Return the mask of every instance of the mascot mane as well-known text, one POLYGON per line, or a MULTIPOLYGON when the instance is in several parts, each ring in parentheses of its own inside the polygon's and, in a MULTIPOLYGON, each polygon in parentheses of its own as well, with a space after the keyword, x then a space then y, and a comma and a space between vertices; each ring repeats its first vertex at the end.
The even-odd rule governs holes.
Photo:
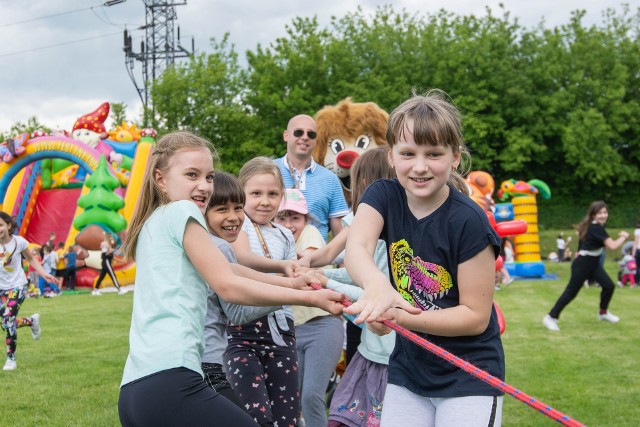
POLYGON ((323 164, 329 142, 333 139, 339 137, 356 137, 364 134, 374 138, 377 145, 386 145, 386 133, 388 114, 373 102, 359 103, 353 103, 349 96, 334 106, 326 106, 318 112, 315 117, 318 131, 317 143, 314 149, 313 156, 318 163, 323 164))

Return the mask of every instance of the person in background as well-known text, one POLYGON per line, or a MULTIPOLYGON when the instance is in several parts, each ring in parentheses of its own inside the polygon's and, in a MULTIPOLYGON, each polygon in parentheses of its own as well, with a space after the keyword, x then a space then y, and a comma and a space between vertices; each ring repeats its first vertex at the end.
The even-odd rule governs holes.
MULTIPOLYGON (((636 227, 634 230, 634 239, 632 249, 632 253, 636 261, 636 265, 640 265, 640 219, 636 223, 636 227)), ((640 284, 640 269, 636 269, 635 280, 635 284, 640 284)))
POLYGON ((75 290, 76 278, 77 249, 75 245, 72 245, 67 251, 64 256, 66 263, 65 265, 67 282, 67 289, 71 290, 75 290))
POLYGON ((53 275, 54 255, 55 253, 49 245, 44 245, 42 248, 43 253, 42 260, 42 269, 49 275, 53 276, 55 280, 51 281, 47 280, 47 278, 41 274, 38 285, 40 290, 40 294, 45 297, 53 297, 58 296, 61 292, 57 284, 58 282, 53 275), (47 286, 51 289, 48 291, 45 290, 47 286))
POLYGON ((589 207, 585 216, 578 227, 579 239, 579 256, 575 258, 571 266, 571 276, 565 289, 553 307, 543 319, 543 325, 551 331, 559 331, 558 321, 561 313, 564 309, 578 294, 585 280, 592 279, 601 285, 600 307, 597 320, 616 323, 621 319, 608 310, 615 288, 614 283, 604 269, 601 260, 604 249, 614 250, 620 247, 629 235, 626 231, 620 231, 616 240, 611 239, 604 227, 609 215, 606 203, 602 201, 594 201, 589 207))
POLYGON ((64 242, 58 242, 58 250, 55 250, 57 260, 55 267, 55 276, 59 278, 60 288, 64 285, 64 282, 66 278, 66 264, 64 256, 65 255, 64 242))
POLYGON ((22 258, 26 259, 41 276, 41 280, 53 283, 56 279, 49 272, 45 271, 37 259, 33 258, 28 248, 29 243, 21 236, 13 234, 17 226, 11 216, 4 212, 0 211, 0 240, 1 252, 0 257, 2 261, 0 265, 0 316, 2 327, 6 334, 7 357, 3 370, 7 371, 17 369, 15 353, 17 346, 17 330, 21 327, 30 326, 33 339, 39 339, 41 334, 40 321, 40 316, 37 312, 29 317, 18 317, 19 311, 25 298, 28 282, 22 267, 22 258))
POLYGON ((121 288, 112 265, 112 261, 114 256, 116 242, 112 235, 106 232, 103 232, 103 240, 100 245, 101 251, 101 258, 102 262, 100 274, 95 284, 92 295, 97 296, 101 296, 100 287, 102 282, 105 277, 108 274, 117 290, 119 295, 123 295, 127 293, 126 289, 121 288))
POLYGON ((316 144, 317 132, 316 124, 313 118, 307 115, 298 115, 291 118, 283 135, 287 151, 284 157, 275 160, 282 173, 285 188, 295 188, 300 190, 306 198, 310 215, 312 219, 311 224, 317 227, 326 242, 328 241, 328 230, 332 231, 334 237, 341 231, 341 220, 349 211, 342 189, 339 178, 323 166, 316 163, 312 157, 312 151, 316 144))

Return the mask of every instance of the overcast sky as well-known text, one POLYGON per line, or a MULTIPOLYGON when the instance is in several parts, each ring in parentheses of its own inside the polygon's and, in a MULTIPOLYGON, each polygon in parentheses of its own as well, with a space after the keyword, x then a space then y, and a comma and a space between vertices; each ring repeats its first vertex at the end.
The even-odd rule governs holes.
MULTIPOLYGON (((123 48, 123 28, 132 30, 134 51, 138 52, 145 33, 138 29, 145 22, 145 8, 143 0, 131 0, 109 7, 100 6, 106 0, 0 0, 0 129, 5 131, 18 121, 23 122, 35 115, 47 127, 71 130, 76 118, 92 111, 105 101, 127 103, 129 118, 139 118, 141 102, 126 69, 123 48)), ((340 17, 360 6, 371 15, 376 7, 390 2, 374 0, 362 1, 338 0, 309 1, 299 0, 186 0, 186 5, 175 7, 183 45, 190 46, 193 36, 197 51, 208 51, 210 37, 220 40, 225 32, 229 32, 231 41, 243 59, 245 50, 253 50, 259 43, 266 47, 278 37, 285 35, 285 27, 296 16, 317 16, 321 26, 328 24, 332 16, 340 17)), ((583 9, 587 11, 584 24, 601 24, 603 11, 608 8, 621 9, 621 2, 612 0, 502 0, 505 7, 524 27, 531 28, 544 20, 545 26, 552 27, 568 23, 572 10, 583 9)), ((486 6, 491 7, 495 14, 499 14, 498 1, 444 0, 402 0, 393 2, 395 10, 433 14, 442 8, 458 14, 484 15, 486 6)), ((137 62, 133 71, 140 84, 142 64, 137 62)), ((639 1, 630 1, 632 7, 638 7, 639 1)))

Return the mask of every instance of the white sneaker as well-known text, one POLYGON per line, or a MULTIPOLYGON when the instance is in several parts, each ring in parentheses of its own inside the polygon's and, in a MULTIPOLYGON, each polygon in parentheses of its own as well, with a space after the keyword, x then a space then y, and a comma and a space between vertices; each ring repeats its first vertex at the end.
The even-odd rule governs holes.
POLYGON ((118 295, 124 295, 128 293, 128 290, 121 287, 118 291, 118 295))
POLYGON ((31 331, 32 336, 35 340, 39 339, 41 335, 40 320, 40 315, 37 313, 31 316, 32 320, 31 331))
POLYGON ((102 295, 99 289, 93 289, 92 293, 90 294, 93 296, 100 296, 102 295))
POLYGON ((553 331, 560 331, 560 329, 557 323, 558 323, 558 319, 555 319, 551 317, 551 316, 547 314, 544 318, 542 322, 543 324, 548 330, 553 331))
POLYGON ((613 323, 617 323, 621 319, 617 316, 608 311, 604 314, 599 314, 598 316, 598 320, 603 321, 607 321, 613 323))
POLYGON ((5 364, 3 368, 4 371, 14 370, 17 369, 17 365, 15 360, 9 359, 7 359, 5 364))
POLYGON ((617 284, 618 287, 622 287, 624 286, 622 282, 620 281, 618 281, 617 284))

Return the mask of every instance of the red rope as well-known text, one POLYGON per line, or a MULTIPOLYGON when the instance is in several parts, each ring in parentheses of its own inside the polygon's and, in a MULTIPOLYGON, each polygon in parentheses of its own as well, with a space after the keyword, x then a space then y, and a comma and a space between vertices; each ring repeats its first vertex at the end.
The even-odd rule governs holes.
MULTIPOLYGON (((501 380, 467 362, 411 331, 389 320, 385 320, 383 324, 390 328, 403 337, 434 354, 493 387, 505 393, 510 395, 536 410, 540 411, 541 413, 567 427, 585 427, 585 425, 578 421, 573 419, 540 401, 513 387, 501 380)), ((315 289, 321 289, 320 285, 314 284, 310 285, 315 289)), ((343 305, 347 307, 352 304, 348 301, 344 301, 343 305)))

